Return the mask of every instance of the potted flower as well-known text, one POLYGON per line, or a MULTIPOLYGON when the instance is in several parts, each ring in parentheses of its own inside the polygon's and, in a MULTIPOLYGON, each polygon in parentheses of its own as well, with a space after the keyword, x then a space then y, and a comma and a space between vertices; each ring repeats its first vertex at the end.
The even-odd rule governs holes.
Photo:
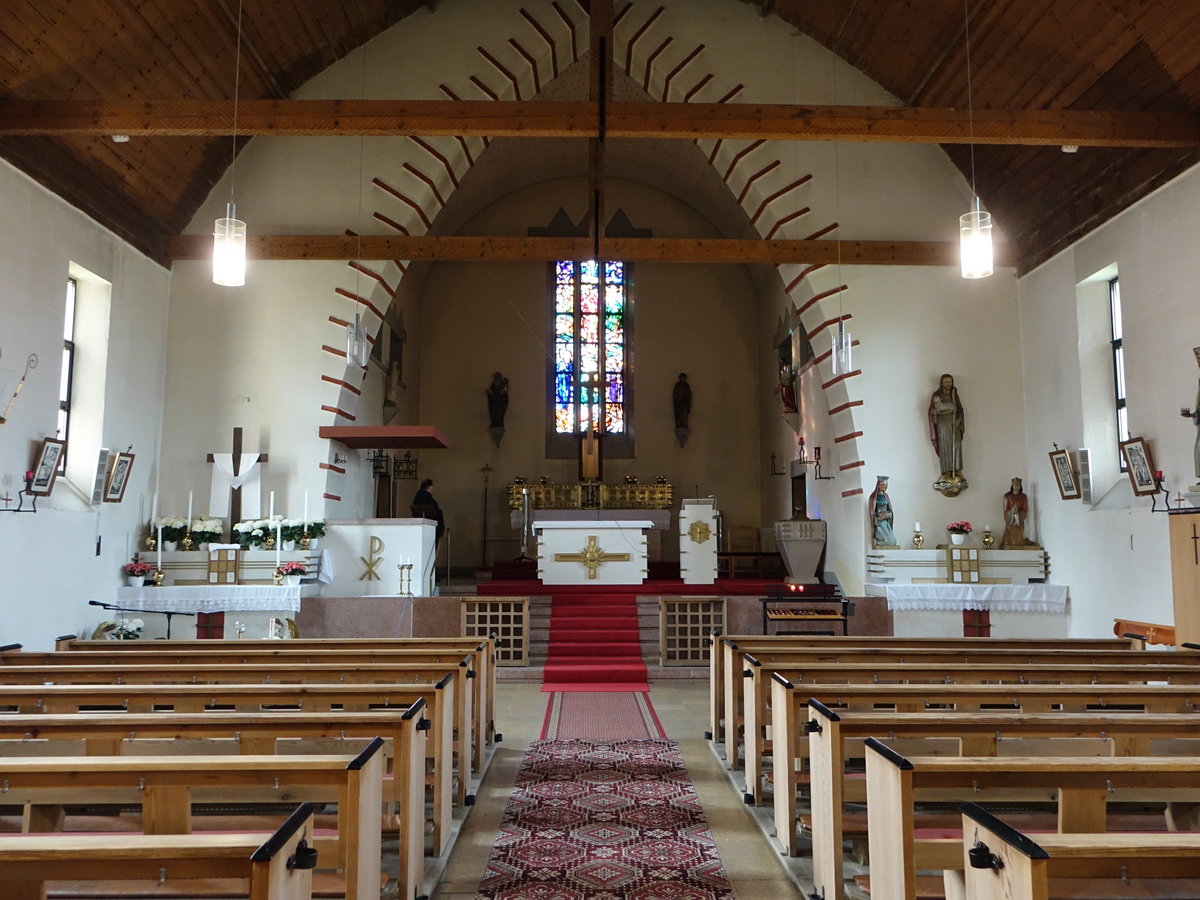
POLYGON ((310 541, 307 549, 315 550, 318 547, 319 539, 325 535, 326 529, 324 521, 319 520, 302 523, 301 534, 301 539, 306 533, 310 541))
POLYGON ((306 567, 304 563, 300 561, 287 561, 280 564, 276 569, 276 573, 280 578, 283 584, 290 585, 298 585, 301 579, 306 573, 306 567))
POLYGON ((155 530, 160 533, 163 544, 162 550, 172 551, 177 549, 177 542, 183 539, 188 529, 188 523, 185 518, 165 516, 155 519, 153 523, 155 530))
POLYGON ((966 535, 971 533, 973 529, 969 521, 957 521, 949 523, 946 527, 951 536, 951 540, 952 544, 960 545, 965 543, 966 535))
POLYGON ((127 640, 140 639, 144 623, 142 619, 138 618, 123 619, 116 622, 105 622, 100 625, 93 634, 93 639, 120 640, 127 640))
POLYGON ((224 531, 223 519, 197 517, 193 519, 190 526, 192 539, 198 549, 203 550, 208 549, 203 545, 221 542, 224 531))
POLYGON ((281 521, 280 534, 283 545, 282 549, 286 551, 293 551, 296 547, 296 542, 302 538, 303 534, 303 524, 301 520, 297 519, 284 519, 281 521))
POLYGON ((154 567, 147 563, 135 560, 122 566, 122 570, 126 577, 128 585, 134 587, 141 587, 144 583, 144 579, 154 571, 154 567))
POLYGON ((261 546, 265 539, 267 532, 267 520, 247 520, 237 523, 233 528, 234 536, 236 541, 242 544, 245 549, 261 546))

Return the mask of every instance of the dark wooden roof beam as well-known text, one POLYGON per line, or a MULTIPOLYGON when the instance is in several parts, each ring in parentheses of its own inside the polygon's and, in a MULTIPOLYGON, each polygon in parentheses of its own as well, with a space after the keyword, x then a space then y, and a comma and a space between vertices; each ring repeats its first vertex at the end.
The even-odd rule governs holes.
MULTIPOLYGON (((973 125, 966 109, 909 107, 803 106, 726 103, 611 103, 607 105, 606 136, 614 138, 703 138, 877 142, 1122 147, 1200 147, 1200 120, 1190 112, 1106 112, 1090 110, 974 110, 973 125)), ((238 104, 238 130, 241 135, 393 136, 397 135, 578 138, 597 136, 596 105, 586 102, 326 100, 245 100, 238 104)), ((233 112, 232 101, 171 100, 161 101, 8 101, 0 101, 0 135, 35 135, 228 136, 233 112)))

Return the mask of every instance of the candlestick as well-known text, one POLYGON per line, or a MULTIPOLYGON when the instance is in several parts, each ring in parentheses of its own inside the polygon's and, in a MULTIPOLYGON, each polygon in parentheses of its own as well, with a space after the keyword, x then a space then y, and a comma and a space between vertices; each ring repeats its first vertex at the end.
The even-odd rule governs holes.
POLYGON ((187 530, 190 532, 193 510, 193 492, 189 490, 188 495, 187 522, 187 530))
POLYGON ((269 498, 269 514, 268 519, 272 519, 274 517, 275 499, 275 492, 271 490, 269 498))
POLYGON ((162 529, 160 525, 157 529, 156 556, 156 568, 161 569, 162 563, 161 554, 162 556, 162 529))
POLYGON ((303 515, 302 524, 302 530, 307 532, 308 516, 308 493, 307 489, 304 493, 303 515))
POLYGON ((158 494, 156 490, 153 496, 152 503, 151 522, 151 526, 154 527, 154 522, 157 518, 158 504, 158 494))
POLYGON ((921 526, 919 521, 914 522, 914 531, 916 532, 920 532, 921 530, 921 526))
POLYGON ((275 544, 276 550, 276 568, 278 568, 280 564, 280 557, 282 541, 281 538, 281 522, 277 521, 276 524, 276 540, 275 544))

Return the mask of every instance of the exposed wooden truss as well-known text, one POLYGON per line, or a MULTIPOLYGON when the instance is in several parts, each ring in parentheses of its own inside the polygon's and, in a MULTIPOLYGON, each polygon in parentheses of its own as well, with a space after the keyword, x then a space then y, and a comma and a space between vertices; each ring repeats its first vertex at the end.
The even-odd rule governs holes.
MULTIPOLYGON (((602 238, 599 251, 606 258, 638 262, 768 264, 800 263, 807 264, 959 266, 959 244, 949 242, 699 239, 646 238, 602 238)), ((264 260, 433 260, 529 262, 593 258, 595 251, 592 237, 396 236, 289 235, 249 236, 246 249, 250 258, 264 260)), ((199 260, 211 258, 212 238, 206 235, 188 235, 169 238, 167 256, 177 260, 199 260)), ((996 262, 998 266, 1012 265, 1004 245, 996 247, 996 262)))
MULTIPOLYGON (((1059 146, 1176 148, 1200 146, 1200 118, 1189 112, 1108 112, 1089 110, 1022 110, 976 109, 971 117, 966 110, 928 107, 812 106, 722 103, 623 103, 607 103, 604 129, 608 138, 704 138, 1059 146)), ((239 135, 390 136, 463 136, 565 138, 596 138, 600 130, 596 102, 349 100, 267 100, 241 100, 237 110, 239 135)), ((232 130, 233 102, 221 100, 69 101, 0 101, 0 136, 128 135, 133 136, 229 136, 232 130)))

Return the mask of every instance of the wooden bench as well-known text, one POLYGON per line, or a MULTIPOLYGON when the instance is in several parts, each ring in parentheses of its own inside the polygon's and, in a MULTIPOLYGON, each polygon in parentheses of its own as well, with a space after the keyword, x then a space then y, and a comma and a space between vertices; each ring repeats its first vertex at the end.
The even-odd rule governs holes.
POLYGON ((369 662, 316 663, 294 660, 284 656, 268 662, 256 661, 216 664, 194 660, 183 664, 91 665, 62 665, 0 666, 0 685, 116 684, 121 685, 218 684, 374 684, 435 682, 450 674, 455 680, 453 724, 460 776, 456 793, 456 804, 467 804, 470 785, 469 771, 482 772, 482 761, 472 738, 478 720, 474 714, 472 684, 474 672, 467 657, 437 663, 387 662, 369 662))
POLYGON ((183 660, 203 659, 208 664, 235 664, 288 659, 317 664, 385 663, 396 660, 457 665, 465 655, 471 657, 472 704, 475 710, 473 770, 480 772, 486 748, 500 738, 495 729, 496 640, 475 638, 389 639, 252 640, 248 641, 209 640, 140 642, 134 641, 80 641, 70 635, 58 639, 59 650, 47 653, 21 651, 19 643, 0 648, 0 665, 57 664, 101 664, 106 665, 161 664, 166 656, 183 660))
MULTIPOLYGON (((751 654, 745 653, 742 658, 744 725, 743 729, 745 801, 754 804, 759 800, 763 758, 766 754, 770 716, 769 702, 771 676, 776 673, 794 683, 879 683, 883 684, 916 683, 972 684, 985 683, 1021 685, 1030 684, 1144 684, 1153 683, 1200 684, 1200 664, 1144 664, 1135 658, 1123 665, 1052 662, 1048 663, 1006 662, 1006 651, 999 651, 1000 662, 993 662, 994 657, 971 663, 914 663, 808 662, 782 665, 777 662, 768 667, 751 654)), ((737 771, 739 758, 727 761, 728 767, 737 771)))
MULTIPOLYGON (((399 862, 401 883, 419 884, 423 873, 425 806, 426 735, 430 733, 424 701, 418 701, 405 710, 318 712, 279 711, 267 713, 210 712, 195 714, 155 713, 83 713, 71 715, 0 715, 0 756, 79 751, 88 756, 144 755, 154 751, 194 752, 198 741, 208 750, 231 749, 233 753, 252 755, 344 751, 348 742, 358 745, 382 735, 388 752, 391 776, 383 781, 383 801, 396 809, 394 820, 400 836, 399 862)), ((445 852, 452 831, 449 805, 437 806, 435 793, 432 854, 438 856, 445 852)))
MULTIPOLYGON (((1200 833, 1038 834, 1036 842, 979 807, 970 803, 963 805, 963 838, 960 848, 963 861, 963 892, 952 895, 970 900, 1011 900, 1018 897, 1033 900, 1067 896, 1096 896, 1092 892, 1079 895, 1080 885, 1075 884, 1068 895, 1051 889, 1055 879, 1118 879, 1118 897, 1154 896, 1138 889, 1141 881, 1150 886, 1156 879, 1195 878, 1200 871, 1200 833)), ((1186 896, 1195 897, 1200 890, 1199 880, 1186 896)))
MULTIPOLYGON (((984 651, 996 653, 1021 651, 1028 655, 1012 658, 1013 662, 1047 661, 1040 655, 1068 650, 1077 662, 1120 664, 1123 660, 1111 654, 1128 654, 1135 642, 1114 639, 1053 641, 1030 639, 954 638, 921 639, 884 637, 821 637, 739 636, 718 639, 719 648, 710 654, 710 731, 713 740, 725 740, 727 760, 737 758, 737 724, 743 715, 742 687, 739 678, 743 668, 740 661, 743 653, 751 653, 767 665, 788 662, 885 662, 967 663, 984 651), (726 727, 726 723, 733 723, 732 732, 726 727)), ((1145 662, 1200 663, 1200 654, 1188 654, 1181 660, 1181 654, 1151 651, 1145 654, 1145 662)))
MULTIPOLYGON (((24 831, 63 831, 63 804, 122 804, 140 807, 144 834, 191 834, 205 822, 192 814, 193 803, 247 804, 277 802, 283 797, 315 803, 337 802, 337 829, 334 837, 317 836, 313 843, 321 855, 324 868, 334 868, 343 873, 346 900, 378 900, 381 865, 381 831, 384 761, 382 738, 376 738, 358 755, 255 756, 52 757, 0 758, 4 803, 25 803, 24 831)), ((411 890, 401 896, 416 896, 411 890)))
POLYGON ((303 803, 265 843, 261 835, 245 834, 137 835, 111 834, 83 835, 14 835, 0 839, 0 882, 4 887, 4 900, 46 900, 48 882, 85 879, 168 880, 199 878, 247 878, 249 900, 308 900, 311 896, 312 869, 318 857, 313 847, 312 806, 303 803))
POLYGON ((962 867, 961 838, 920 839, 915 831, 921 826, 915 803, 921 800, 1021 803, 1054 799, 1058 809, 1053 828, 1062 833, 1107 832, 1109 802, 1193 800, 1200 798, 1200 758, 1124 757, 906 757, 872 737, 866 741, 866 774, 871 900, 916 900, 916 869, 958 869, 962 867))
MULTIPOLYGON (((774 816, 776 835, 786 855, 796 854, 798 829, 797 808, 798 774, 794 768, 799 744, 808 743, 814 880, 818 894, 824 886, 829 897, 840 896, 842 885, 843 810, 846 797, 845 761, 852 746, 872 737, 892 741, 903 738, 951 738, 958 742, 958 756, 996 756, 1006 740, 1061 738, 1100 738, 1111 742, 1112 755, 1150 756, 1152 738, 1196 738, 1200 717, 1193 713, 1164 714, 1137 712, 1056 712, 1031 714, 1007 711, 963 712, 834 712, 815 700, 804 700, 804 692, 781 679, 773 681, 773 703, 786 714, 773 743, 773 762, 775 774, 774 816)), ((1194 743, 1182 742, 1194 754, 1194 743)))

